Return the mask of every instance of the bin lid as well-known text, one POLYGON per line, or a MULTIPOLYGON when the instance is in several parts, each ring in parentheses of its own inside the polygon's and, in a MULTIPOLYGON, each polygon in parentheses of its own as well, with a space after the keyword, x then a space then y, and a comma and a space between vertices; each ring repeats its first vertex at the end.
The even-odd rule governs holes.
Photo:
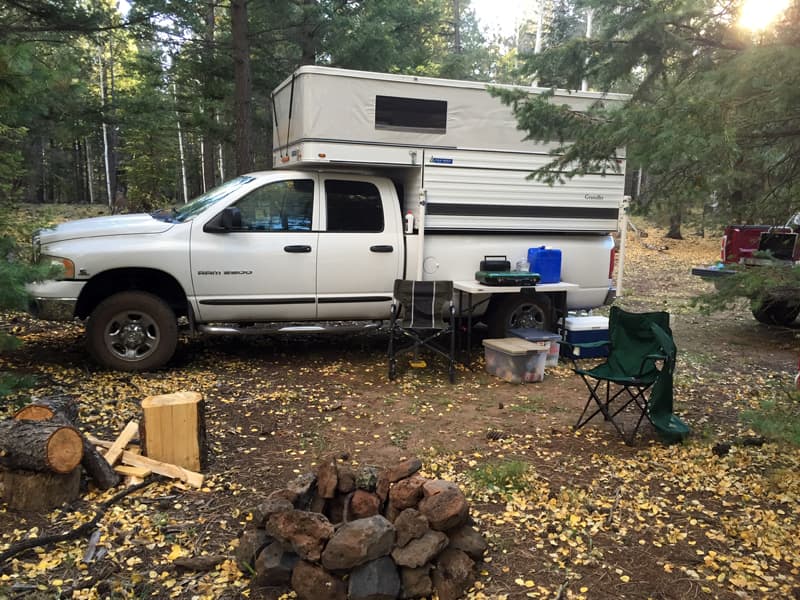
POLYGON ((609 329, 609 322, 607 317, 599 316, 586 316, 582 317, 567 317, 565 320, 565 329, 569 331, 605 330, 609 329))
POLYGON ((549 350, 549 343, 541 342, 530 342, 518 337, 508 338, 484 339, 482 343, 485 347, 511 355, 525 355, 534 352, 543 352, 549 350))
POLYGON ((514 336, 533 342, 538 341, 559 341, 562 339, 560 334, 535 328, 520 328, 509 330, 509 333, 514 336))

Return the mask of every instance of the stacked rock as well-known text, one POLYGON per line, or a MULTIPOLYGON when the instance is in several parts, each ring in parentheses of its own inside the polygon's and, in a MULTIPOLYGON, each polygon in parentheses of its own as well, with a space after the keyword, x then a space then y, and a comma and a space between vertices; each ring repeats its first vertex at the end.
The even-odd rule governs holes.
POLYGON ((414 598, 431 596, 435 590, 440 600, 454 600, 462 596, 475 579, 475 566, 487 549, 487 543, 470 521, 468 502, 458 486, 449 481, 425 478, 418 473, 422 465, 416 457, 383 469, 372 466, 354 468, 340 463, 332 456, 323 460, 315 472, 302 475, 282 489, 276 490, 251 511, 252 519, 240 538, 236 553, 237 564, 244 573, 252 574, 254 587, 291 586, 300 600, 352 600, 414 598))

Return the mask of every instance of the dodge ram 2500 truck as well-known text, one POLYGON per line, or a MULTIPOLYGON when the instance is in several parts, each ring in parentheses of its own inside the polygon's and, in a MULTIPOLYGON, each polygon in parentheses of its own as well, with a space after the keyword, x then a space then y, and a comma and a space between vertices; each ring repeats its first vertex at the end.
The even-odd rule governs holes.
MULTIPOLYGON (((526 140, 509 108, 489 94, 484 84, 303 66, 274 91, 274 170, 242 175, 177 208, 146 214, 117 215, 70 222, 36 233, 33 249, 38 259, 63 266, 62 278, 30 285, 34 310, 45 319, 84 319, 89 350, 97 361, 115 369, 142 370, 166 364, 176 347, 180 319, 195 333, 235 335, 274 332, 315 332, 340 329, 343 322, 371 328, 389 318, 395 279, 472 281, 485 256, 507 255, 512 264, 527 257, 528 249, 544 246, 561 251, 560 282, 523 288, 489 289, 466 285, 472 317, 486 321, 495 337, 514 327, 553 328, 566 309, 592 309, 613 301, 614 243, 610 233, 616 231, 624 184, 624 151, 614 160, 616 169, 576 177, 563 185, 551 186, 528 178, 532 170, 545 164, 554 146, 526 140)), ((621 102, 622 96, 559 91, 550 98, 580 112, 596 102, 621 102)))

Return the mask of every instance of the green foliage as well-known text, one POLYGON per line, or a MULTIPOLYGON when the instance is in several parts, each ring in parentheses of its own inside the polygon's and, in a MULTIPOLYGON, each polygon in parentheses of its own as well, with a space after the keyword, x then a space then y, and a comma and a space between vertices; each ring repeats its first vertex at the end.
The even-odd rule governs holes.
POLYGON ((695 298, 692 303, 706 313, 731 308, 741 298, 747 298, 755 306, 769 298, 779 299, 783 296, 796 299, 800 298, 800 268, 795 268, 777 262, 761 266, 747 267, 736 265, 730 267, 735 273, 731 275, 715 278, 715 290, 695 298))
POLYGON ((14 403, 9 403, 3 398, 15 392, 33 387, 36 383, 36 379, 32 376, 28 375, 22 375, 6 372, 0 372, 0 410, 9 407, 16 408, 20 408, 26 403, 23 398, 14 403))
POLYGON ((798 393, 794 392, 784 401, 771 401, 765 402, 756 410, 747 410, 742 413, 742 421, 771 441, 787 443, 796 446, 800 446, 800 409, 798 393))
POLYGON ((523 491, 529 489, 531 484, 528 478, 529 470, 529 464, 516 460, 503 461, 505 462, 483 464, 470 471, 469 475, 477 486, 495 492, 506 492, 523 491))
POLYGON ((796 204, 800 154, 800 89, 794 83, 800 75, 800 64, 796 59, 800 28, 800 10, 795 2, 772 30, 750 36, 735 23, 741 1, 722 5, 711 0, 653 0, 633 3, 603 0, 581 0, 574 5, 579 9, 593 9, 595 26, 591 40, 567 36, 540 54, 527 57, 522 71, 531 79, 574 88, 585 79, 594 90, 632 92, 625 103, 606 101, 582 116, 535 99, 505 94, 504 99, 514 106, 520 124, 532 138, 560 144, 550 163, 535 173, 536 178, 551 182, 585 173, 613 171, 616 148, 627 147, 628 168, 644 168, 648 182, 638 209, 663 207, 672 215, 716 201, 716 219, 744 221, 786 216, 796 204), (558 169, 559 178, 548 174, 558 169))

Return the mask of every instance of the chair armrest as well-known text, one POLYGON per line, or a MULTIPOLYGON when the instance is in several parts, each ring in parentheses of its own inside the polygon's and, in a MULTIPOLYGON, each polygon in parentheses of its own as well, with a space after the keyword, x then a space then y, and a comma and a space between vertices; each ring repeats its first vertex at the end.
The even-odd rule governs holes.
POLYGON ((652 362, 653 366, 655 367, 657 361, 661 360, 666 361, 670 360, 668 356, 664 354, 659 354, 655 353, 644 356, 640 365, 639 376, 643 375, 645 370, 645 366, 648 362, 652 362))

